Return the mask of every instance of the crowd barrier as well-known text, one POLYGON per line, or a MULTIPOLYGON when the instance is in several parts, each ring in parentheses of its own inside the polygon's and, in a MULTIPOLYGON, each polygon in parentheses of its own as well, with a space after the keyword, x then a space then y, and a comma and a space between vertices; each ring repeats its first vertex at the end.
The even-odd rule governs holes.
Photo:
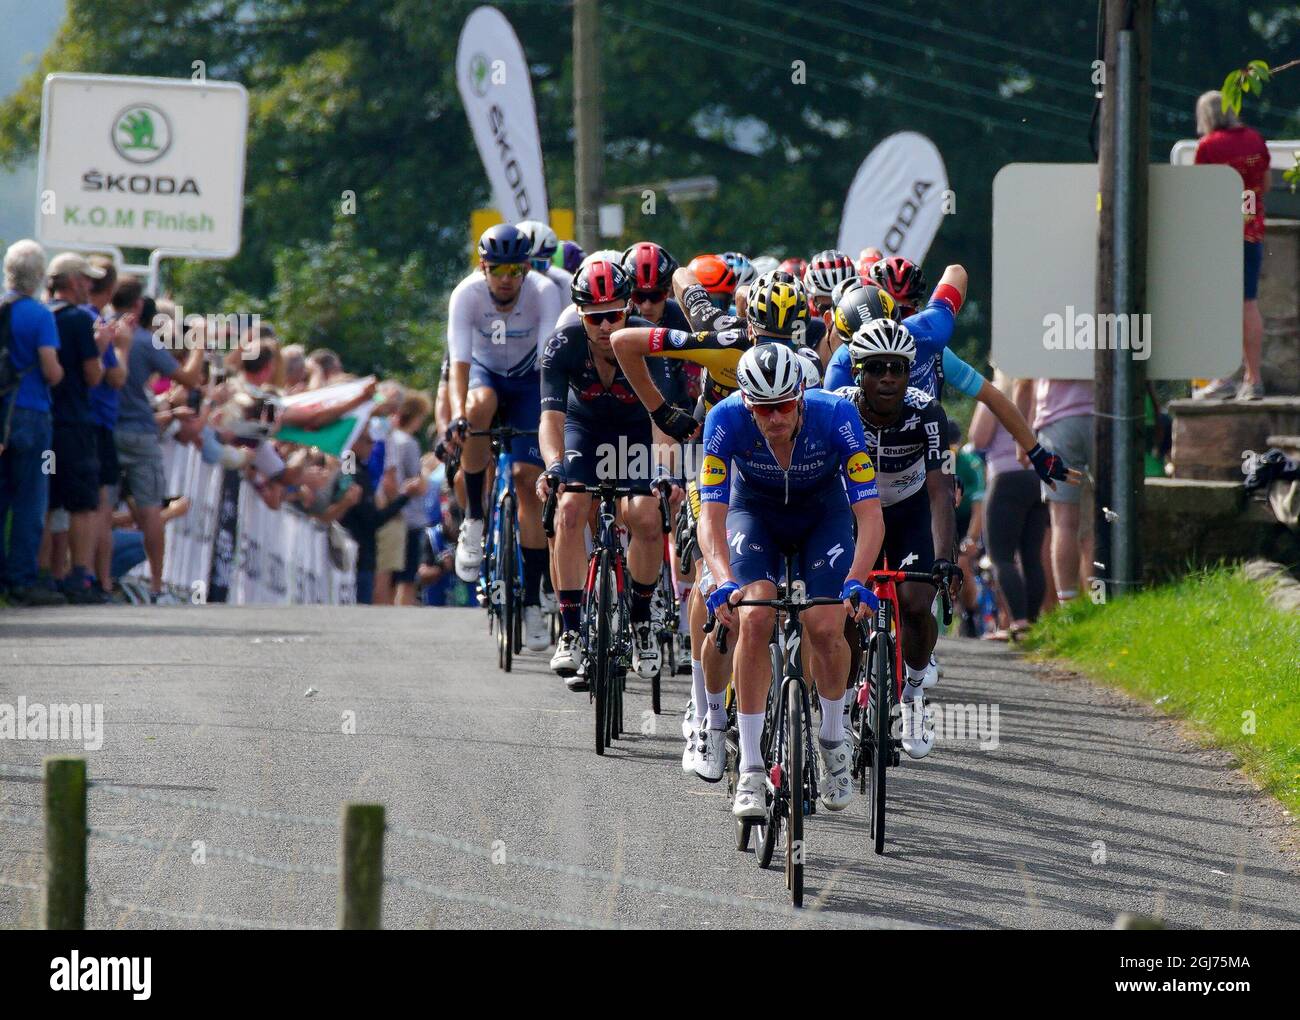
MULTIPOLYGON (((168 495, 189 497, 190 512, 167 523, 163 583, 184 593, 190 601, 238 604, 355 604, 356 543, 340 528, 329 529, 292 507, 272 511, 240 473, 205 463, 198 449, 164 440, 163 451, 168 495)), ((140 564, 130 575, 147 579, 148 564, 140 564)))

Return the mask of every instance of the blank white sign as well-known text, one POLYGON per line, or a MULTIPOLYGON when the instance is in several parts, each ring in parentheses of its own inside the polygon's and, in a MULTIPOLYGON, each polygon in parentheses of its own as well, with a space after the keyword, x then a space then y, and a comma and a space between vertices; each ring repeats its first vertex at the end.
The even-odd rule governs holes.
MULTIPOLYGON (((1099 180, 1097 164, 1008 164, 997 173, 993 187, 993 269, 992 360, 1012 377, 1092 379, 1095 354, 1091 348, 1057 349, 1061 336, 1087 338, 1084 320, 1095 313, 1099 180)), ((1149 379, 1213 378, 1230 374, 1240 364, 1242 328, 1243 223, 1241 178, 1230 166, 1150 166, 1146 320, 1140 323, 1149 379)))

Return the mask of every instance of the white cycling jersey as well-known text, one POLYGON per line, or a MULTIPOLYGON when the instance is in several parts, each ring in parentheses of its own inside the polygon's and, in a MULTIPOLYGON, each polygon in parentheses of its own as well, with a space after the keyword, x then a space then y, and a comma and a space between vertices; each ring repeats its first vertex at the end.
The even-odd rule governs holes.
POLYGON ((546 271, 547 278, 559 288, 562 302, 568 302, 571 297, 572 275, 561 267, 554 265, 549 265, 546 271))
POLYGON ((538 371, 541 346, 552 334, 563 303, 558 287, 542 274, 530 271, 525 275, 519 297, 511 311, 503 312, 492 299, 486 278, 477 269, 458 284, 451 294, 448 316, 448 348, 451 363, 472 363, 501 376, 519 376, 538 371))

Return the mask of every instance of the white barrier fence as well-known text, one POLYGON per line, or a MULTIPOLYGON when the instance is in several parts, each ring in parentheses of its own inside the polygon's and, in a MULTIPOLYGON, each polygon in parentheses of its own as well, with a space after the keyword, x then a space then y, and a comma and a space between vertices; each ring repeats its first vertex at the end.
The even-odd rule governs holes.
MULTIPOLYGON (((234 480, 218 465, 205 464, 198 449, 164 440, 163 449, 168 495, 187 496, 192 504, 188 513, 167 523, 163 581, 167 585, 184 591, 192 601, 223 601, 233 604, 355 604, 356 543, 336 528, 332 541, 330 530, 295 509, 270 510, 250 484, 239 479, 236 497, 234 480), (222 515, 223 493, 234 500, 222 515)), ((147 563, 132 569, 131 576, 148 578, 147 563)))

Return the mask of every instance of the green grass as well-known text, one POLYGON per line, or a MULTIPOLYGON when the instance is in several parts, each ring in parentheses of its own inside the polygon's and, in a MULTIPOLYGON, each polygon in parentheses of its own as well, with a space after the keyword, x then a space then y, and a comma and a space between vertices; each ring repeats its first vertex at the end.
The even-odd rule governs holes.
POLYGON ((1237 568, 1221 568, 1189 575, 1180 581, 1099 606, 1083 599, 1039 621, 1025 643, 1031 651, 1065 661, 1095 679, 1120 688, 1198 726, 1213 744, 1235 754, 1242 767, 1294 814, 1300 813, 1300 614, 1280 612, 1265 601, 1266 587, 1245 579, 1237 568))

